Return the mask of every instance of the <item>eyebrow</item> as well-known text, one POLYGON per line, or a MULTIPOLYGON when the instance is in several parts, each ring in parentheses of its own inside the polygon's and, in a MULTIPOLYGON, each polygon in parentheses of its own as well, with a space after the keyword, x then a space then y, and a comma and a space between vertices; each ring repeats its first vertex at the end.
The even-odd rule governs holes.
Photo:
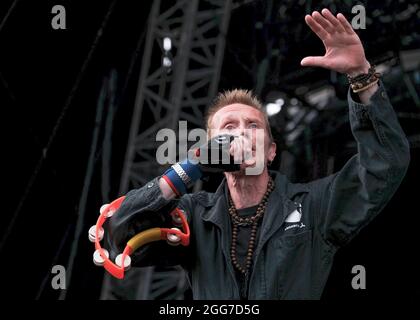
POLYGON ((237 121, 237 119, 231 116, 228 116, 226 117, 222 119, 221 119, 220 123, 223 124, 227 123, 225 122, 237 121))
MULTIPOLYGON (((226 118, 222 119, 221 124, 221 126, 229 122, 238 121, 237 119, 231 116, 227 116, 226 118)), ((245 120, 248 122, 255 122, 261 125, 263 125, 263 123, 260 119, 256 118, 250 118, 246 117, 245 120)))
POLYGON ((260 119, 256 118, 247 118, 245 119, 249 122, 255 122, 260 124, 264 124, 263 123, 260 119))

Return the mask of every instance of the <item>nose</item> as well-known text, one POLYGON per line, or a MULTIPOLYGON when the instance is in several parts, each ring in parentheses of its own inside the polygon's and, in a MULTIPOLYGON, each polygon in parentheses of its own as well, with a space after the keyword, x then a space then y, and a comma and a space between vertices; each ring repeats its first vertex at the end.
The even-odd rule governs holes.
POLYGON ((240 126, 238 128, 238 135, 243 136, 245 136, 247 133, 246 127, 245 123, 241 122, 240 126))

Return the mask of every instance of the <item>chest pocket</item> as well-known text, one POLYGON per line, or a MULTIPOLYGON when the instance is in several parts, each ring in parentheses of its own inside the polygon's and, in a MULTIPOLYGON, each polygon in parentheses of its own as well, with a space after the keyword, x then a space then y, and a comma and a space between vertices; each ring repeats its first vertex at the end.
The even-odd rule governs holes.
POLYGON ((290 248, 291 247, 293 248, 303 243, 311 241, 312 231, 313 230, 309 229, 303 231, 291 234, 287 234, 287 232, 278 238, 275 243, 275 247, 286 247, 290 248))

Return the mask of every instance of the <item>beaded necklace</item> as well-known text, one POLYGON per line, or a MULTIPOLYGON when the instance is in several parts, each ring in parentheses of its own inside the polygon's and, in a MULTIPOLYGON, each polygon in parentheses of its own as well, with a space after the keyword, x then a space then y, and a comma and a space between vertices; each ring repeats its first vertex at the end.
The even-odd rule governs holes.
POLYGON ((260 203, 257 208, 255 215, 248 217, 240 217, 236 209, 230 194, 229 195, 229 213, 232 221, 233 227, 232 233, 231 254, 231 259, 234 266, 238 271, 244 275, 247 274, 251 266, 257 232, 259 218, 260 220, 265 211, 267 202, 270 194, 274 188, 274 182, 270 176, 267 189, 260 203), (238 233, 239 226, 248 226, 251 225, 251 233, 249 241, 245 266, 240 265, 237 259, 236 249, 237 245, 238 233))

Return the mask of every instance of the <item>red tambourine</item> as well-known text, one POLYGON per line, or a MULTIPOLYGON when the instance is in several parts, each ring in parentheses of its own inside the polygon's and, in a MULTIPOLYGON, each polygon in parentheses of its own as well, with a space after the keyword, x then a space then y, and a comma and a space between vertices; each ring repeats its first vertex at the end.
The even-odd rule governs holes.
POLYGON ((103 239, 104 233, 103 225, 105 221, 117 212, 126 196, 122 196, 111 203, 103 205, 100 210, 100 215, 96 224, 89 229, 89 240, 95 244, 95 251, 93 255, 93 261, 95 265, 102 266, 113 276, 119 279, 123 279, 125 271, 131 266, 131 260, 130 255, 140 247, 148 243, 160 240, 166 240, 171 245, 178 245, 180 244, 185 246, 189 245, 190 230, 184 211, 176 207, 171 213, 175 228, 153 228, 140 232, 128 241, 123 252, 117 256, 114 264, 109 258, 109 252, 101 247, 100 242, 103 239), (178 228, 181 227, 182 231, 178 228))

